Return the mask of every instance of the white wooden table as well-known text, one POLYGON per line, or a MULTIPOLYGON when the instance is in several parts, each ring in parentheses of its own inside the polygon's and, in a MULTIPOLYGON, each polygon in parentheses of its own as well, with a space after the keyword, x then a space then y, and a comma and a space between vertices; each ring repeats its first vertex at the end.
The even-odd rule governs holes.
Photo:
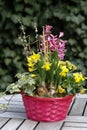
POLYGON ((87 95, 82 95, 76 96, 76 97, 73 101, 68 114, 67 118, 65 120, 58 122, 50 122, 46 123, 44 122, 40 122, 34 121, 27 119, 25 111, 23 104, 22 99, 20 94, 15 94, 17 95, 8 95, 0 99, 0 104, 7 104, 7 108, 0 110, 0 130, 87 130, 87 95))

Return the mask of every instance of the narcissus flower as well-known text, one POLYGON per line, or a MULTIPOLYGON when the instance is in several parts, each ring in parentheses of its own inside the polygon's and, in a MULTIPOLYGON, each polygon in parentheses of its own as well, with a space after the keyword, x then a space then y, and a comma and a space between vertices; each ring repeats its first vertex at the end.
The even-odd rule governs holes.
POLYGON ((29 73, 30 72, 33 72, 34 70, 34 68, 28 68, 29 73))
POLYGON ((64 88, 63 89, 61 85, 59 85, 58 88, 58 92, 61 94, 66 92, 64 88))
POLYGON ((83 73, 77 73, 79 72, 73 74, 75 82, 79 83, 80 81, 84 81, 85 79, 82 74, 83 73))
POLYGON ((61 71, 59 75, 63 77, 67 76, 66 75, 69 71, 69 70, 66 66, 62 66, 61 69, 61 71))
POLYGON ((51 63, 47 62, 41 67, 47 71, 49 71, 51 66, 51 63))
POLYGON ((36 62, 40 60, 40 55, 33 52, 33 54, 27 58, 27 61, 30 62, 31 61, 32 62, 36 62))

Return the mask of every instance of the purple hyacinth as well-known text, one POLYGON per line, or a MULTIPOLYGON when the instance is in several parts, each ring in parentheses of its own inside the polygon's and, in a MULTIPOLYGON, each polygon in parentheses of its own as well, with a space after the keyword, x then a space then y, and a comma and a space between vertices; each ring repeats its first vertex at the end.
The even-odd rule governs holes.
MULTIPOLYGON (((62 32, 59 33, 59 36, 56 35, 55 37, 52 33, 51 35, 51 32, 52 26, 48 25, 46 25, 45 30, 45 41, 48 45, 50 51, 58 51, 58 56, 60 60, 63 60, 65 55, 66 50, 65 47, 67 41, 65 40, 63 40, 60 38, 64 36, 64 33, 62 32)), ((43 36, 41 36, 42 42, 41 46, 42 46, 41 50, 43 51, 44 49, 43 36)))

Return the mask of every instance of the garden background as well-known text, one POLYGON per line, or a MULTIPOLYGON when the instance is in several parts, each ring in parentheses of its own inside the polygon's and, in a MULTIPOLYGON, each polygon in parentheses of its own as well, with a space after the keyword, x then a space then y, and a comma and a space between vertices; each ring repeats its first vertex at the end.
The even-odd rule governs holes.
POLYGON ((17 79, 14 77, 17 72, 22 72, 27 71, 26 59, 24 55, 23 54, 23 48, 19 40, 18 41, 18 37, 20 33, 20 25, 18 21, 22 21, 25 27, 27 35, 31 35, 31 41, 34 41, 32 40, 35 34, 34 27, 34 23, 37 23, 38 29, 38 33, 42 33, 42 26, 46 25, 48 24, 53 26, 53 31, 54 29, 55 34, 59 34, 60 31, 64 32, 64 39, 67 39, 68 43, 67 44, 67 50, 65 59, 68 59, 77 65, 79 69, 79 71, 82 70, 85 76, 86 74, 87 76, 87 18, 87 0, 11 0, 13 1, 5 0, 0 0, 0 91, 4 90, 7 86, 10 82, 11 83, 17 79))

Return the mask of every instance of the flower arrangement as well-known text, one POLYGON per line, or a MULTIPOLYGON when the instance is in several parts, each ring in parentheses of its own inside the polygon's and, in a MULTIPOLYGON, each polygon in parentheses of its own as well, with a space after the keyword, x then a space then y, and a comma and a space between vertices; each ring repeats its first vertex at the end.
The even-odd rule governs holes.
POLYGON ((38 31, 36 26, 35 25, 36 38, 35 42, 37 47, 36 52, 32 50, 31 45, 31 44, 27 42, 27 38, 25 35, 25 33, 23 25, 21 24, 22 33, 21 40, 23 44, 25 52, 27 59, 28 72, 22 73, 23 74, 18 73, 16 76, 18 79, 18 81, 9 85, 7 88, 7 91, 9 91, 12 93, 19 90, 19 91, 23 92, 28 95, 42 97, 63 97, 69 95, 74 95, 77 93, 84 93, 86 89, 84 89, 85 81, 86 77, 84 77, 82 73, 78 71, 77 67, 69 61, 67 59, 65 62, 64 58, 66 50, 66 45, 67 41, 62 39, 62 38, 64 35, 63 31, 59 33, 59 36, 56 35, 56 36, 51 33, 52 27, 53 26, 47 25, 43 28, 42 36, 41 34, 40 37, 37 33, 38 31))

